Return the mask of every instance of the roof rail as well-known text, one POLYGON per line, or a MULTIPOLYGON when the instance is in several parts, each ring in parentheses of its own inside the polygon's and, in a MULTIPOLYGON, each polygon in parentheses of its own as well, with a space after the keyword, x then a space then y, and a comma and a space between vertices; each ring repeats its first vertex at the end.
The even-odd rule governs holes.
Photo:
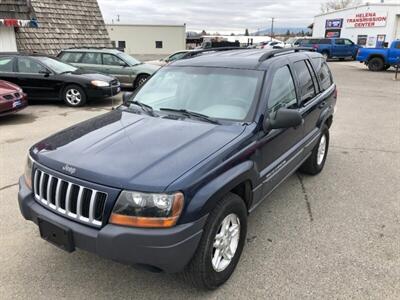
POLYGON ((120 48, 116 47, 104 47, 88 46, 83 46, 79 47, 71 47, 63 48, 63 50, 81 49, 99 49, 97 50, 104 49, 108 49, 117 50, 120 48))
POLYGON ((216 52, 234 50, 249 50, 249 49, 242 47, 219 47, 217 48, 211 48, 195 50, 190 51, 185 54, 181 59, 184 59, 191 58, 199 54, 207 52, 216 52))
POLYGON ((282 54, 287 54, 296 52, 305 51, 315 52, 315 49, 306 47, 295 47, 293 48, 275 49, 276 50, 269 51, 264 54, 259 58, 259 62, 262 62, 271 58, 277 55, 282 54))

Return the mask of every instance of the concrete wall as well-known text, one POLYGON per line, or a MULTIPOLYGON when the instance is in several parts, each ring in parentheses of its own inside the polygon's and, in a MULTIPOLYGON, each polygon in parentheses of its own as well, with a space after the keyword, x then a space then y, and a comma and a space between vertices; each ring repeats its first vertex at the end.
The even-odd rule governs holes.
POLYGON ((316 16, 314 20, 313 37, 324 37, 326 28, 325 29, 326 20, 343 18, 343 24, 340 37, 350 39, 357 44, 357 37, 360 35, 366 35, 371 39, 377 38, 377 35, 386 34, 386 39, 385 41, 390 43, 395 39, 400 37, 399 21, 400 19, 400 5, 390 5, 370 4, 342 10, 322 15, 316 16), (379 16, 387 16, 386 26, 378 26, 358 28, 355 28, 346 20, 350 18, 355 18, 356 14, 362 14, 365 13, 375 13, 379 16))
POLYGON ((165 56, 180 50, 185 49, 186 45, 186 25, 119 25, 106 25, 111 41, 115 41, 117 48, 118 46, 118 41, 126 41, 126 47, 125 52, 129 54, 150 55, 161 55, 165 56), (156 48, 156 41, 162 41, 162 48, 156 48))
POLYGON ((0 52, 11 51, 17 51, 17 47, 16 42, 14 27, 0 27, 0 52))

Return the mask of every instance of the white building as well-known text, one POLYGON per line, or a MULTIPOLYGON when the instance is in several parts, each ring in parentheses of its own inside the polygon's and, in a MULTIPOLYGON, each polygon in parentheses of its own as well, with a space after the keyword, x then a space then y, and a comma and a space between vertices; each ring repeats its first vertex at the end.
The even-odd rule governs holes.
POLYGON ((399 4, 366 4, 318 15, 314 18, 313 31, 313 37, 338 37, 347 38, 360 45, 367 47, 382 47, 386 41, 389 45, 393 40, 400 39, 400 2, 396 2, 399 4))
POLYGON ((132 55, 167 55, 177 51, 186 49, 186 25, 150 25, 118 24, 108 24, 106 26, 111 40, 115 45, 118 48, 124 49, 125 52, 132 55))

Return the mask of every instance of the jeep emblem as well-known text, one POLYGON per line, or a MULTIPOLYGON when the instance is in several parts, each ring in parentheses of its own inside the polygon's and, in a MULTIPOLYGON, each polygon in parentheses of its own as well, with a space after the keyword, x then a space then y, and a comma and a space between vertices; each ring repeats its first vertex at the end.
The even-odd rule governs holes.
POLYGON ((63 170, 71 174, 72 175, 76 172, 76 168, 72 167, 67 164, 63 166, 62 169, 63 170))

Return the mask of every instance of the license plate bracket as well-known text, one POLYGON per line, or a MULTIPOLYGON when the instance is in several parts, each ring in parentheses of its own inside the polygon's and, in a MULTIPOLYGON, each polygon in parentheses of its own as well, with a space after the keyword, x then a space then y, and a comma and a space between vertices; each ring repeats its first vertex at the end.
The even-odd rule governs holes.
POLYGON ((73 252, 75 249, 71 230, 63 226, 49 222, 45 220, 38 218, 38 222, 40 235, 43 239, 64 250, 68 252, 73 252))

